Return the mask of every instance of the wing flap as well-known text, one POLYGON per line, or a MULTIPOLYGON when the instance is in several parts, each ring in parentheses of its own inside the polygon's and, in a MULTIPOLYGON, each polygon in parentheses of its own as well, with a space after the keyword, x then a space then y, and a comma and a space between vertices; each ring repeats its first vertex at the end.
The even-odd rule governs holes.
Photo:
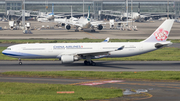
POLYGON ((60 56, 70 54, 75 55, 88 56, 94 56, 101 55, 105 55, 109 53, 109 52, 122 50, 124 47, 125 46, 122 46, 116 49, 104 50, 105 51, 99 50, 87 51, 73 52, 69 53, 71 52, 65 52, 58 55, 57 58, 62 57, 60 56))
POLYGON ((114 49, 102 51, 103 50, 96 50, 88 52, 87 51, 85 52, 79 52, 75 54, 79 55, 93 55, 91 56, 102 55, 110 53, 109 52, 122 50, 124 47, 125 46, 122 46, 118 48, 114 50, 114 49))

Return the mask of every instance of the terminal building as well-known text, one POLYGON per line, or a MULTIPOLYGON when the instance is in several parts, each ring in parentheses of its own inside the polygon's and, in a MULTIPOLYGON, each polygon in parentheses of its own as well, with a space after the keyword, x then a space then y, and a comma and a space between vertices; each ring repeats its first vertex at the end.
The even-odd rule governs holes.
MULTIPOLYGON (((35 16, 36 14, 34 13, 40 12, 51 12, 52 8, 52 5, 54 5, 54 12, 55 14, 64 13, 70 13, 71 11, 71 5, 73 9, 73 13, 83 13, 83 0, 25 0, 25 10, 29 11, 33 11, 35 16)), ((131 1, 133 1, 132 6, 133 12, 138 12, 138 8, 140 8, 139 14, 140 13, 145 13, 162 14, 166 14, 167 12, 175 17, 179 17, 180 15, 180 1, 178 0, 168 0, 170 1, 164 0, 128 0, 128 9, 129 7, 128 11, 131 12, 131 1)), ((99 11, 104 10, 110 10, 114 11, 125 12, 126 10, 126 0, 84 0, 84 13, 86 13, 88 12, 88 8, 90 5, 90 11, 94 18, 97 19, 99 18, 99 11)), ((7 11, 21 11, 23 2, 23 0, 0 0, 0 16, 8 16, 6 15, 10 13, 7 11)))

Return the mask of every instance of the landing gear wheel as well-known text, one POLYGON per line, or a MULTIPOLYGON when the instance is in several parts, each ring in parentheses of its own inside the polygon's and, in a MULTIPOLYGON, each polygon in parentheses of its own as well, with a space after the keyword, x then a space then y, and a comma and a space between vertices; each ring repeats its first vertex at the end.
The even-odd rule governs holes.
POLYGON ((92 62, 85 60, 84 63, 84 65, 90 65, 95 66, 97 64, 95 62, 91 61, 92 62))
POLYGON ((84 62, 84 66, 85 65, 89 64, 87 62, 89 61, 85 60, 84 62))
POLYGON ((79 32, 79 30, 75 30, 75 32, 79 32))
POLYGON ((95 30, 91 30, 91 32, 95 32, 95 30))
POLYGON ((91 64, 88 60, 87 63, 88 66, 91 64))
POLYGON ((22 65, 22 62, 19 62, 19 65, 22 65))
POLYGON ((94 66, 97 64, 94 62, 92 62, 91 65, 94 66))
POLYGON ((84 65, 90 65, 91 63, 89 61, 85 60, 84 63, 84 65))
POLYGON ((19 58, 18 61, 19 61, 19 65, 22 65, 21 58, 19 58))

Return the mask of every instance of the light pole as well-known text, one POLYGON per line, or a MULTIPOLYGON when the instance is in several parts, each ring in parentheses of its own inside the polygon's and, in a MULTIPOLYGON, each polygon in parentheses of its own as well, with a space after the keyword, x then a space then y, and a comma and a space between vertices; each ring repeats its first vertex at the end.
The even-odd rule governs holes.
POLYGON ((169 19, 169 0, 167 0, 167 19, 169 19))
POLYGON ((84 0, 83 1, 83 18, 84 16, 84 0))
POLYGON ((126 0, 126 7, 127 19, 127 26, 128 24, 128 0, 126 0))
POLYGON ((23 0, 22 13, 22 22, 23 28, 25 31, 25 0, 23 0))
POLYGON ((132 27, 133 25, 133 0, 131 0, 131 11, 132 23, 132 27))

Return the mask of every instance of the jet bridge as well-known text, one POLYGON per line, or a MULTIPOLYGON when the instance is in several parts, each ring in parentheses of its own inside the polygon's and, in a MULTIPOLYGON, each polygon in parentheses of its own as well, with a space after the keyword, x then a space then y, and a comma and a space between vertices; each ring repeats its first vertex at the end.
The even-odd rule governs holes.
MULTIPOLYGON (((18 17, 22 16, 22 10, 7 10, 7 16, 12 18, 15 19, 20 18, 18 17)), ((25 16, 26 18, 33 17, 37 17, 39 15, 39 11, 34 11, 26 10, 25 12, 25 16)))
POLYGON ((123 12, 119 11, 105 10, 100 10, 99 13, 99 17, 100 15, 101 19, 105 19, 103 18, 107 19, 118 18, 120 18, 120 20, 122 20, 123 14, 123 12))

